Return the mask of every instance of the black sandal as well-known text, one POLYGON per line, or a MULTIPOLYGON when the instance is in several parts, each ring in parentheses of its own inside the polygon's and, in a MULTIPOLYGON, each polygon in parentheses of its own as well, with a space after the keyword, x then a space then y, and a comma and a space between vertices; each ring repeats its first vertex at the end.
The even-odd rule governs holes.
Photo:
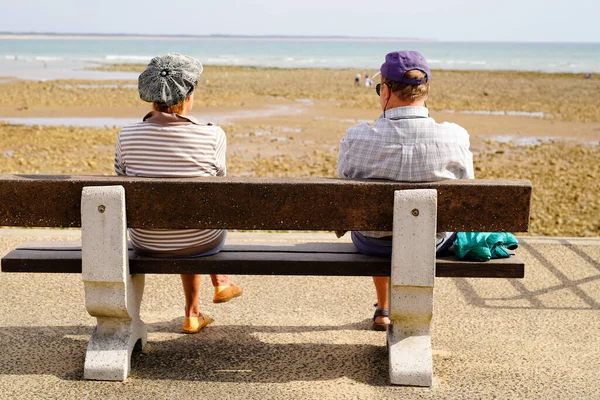
POLYGON ((373 320, 372 329, 376 331, 386 331, 389 324, 383 323, 376 323, 376 318, 380 316, 387 317, 389 318, 389 309, 385 308, 377 308, 374 313, 373 320))

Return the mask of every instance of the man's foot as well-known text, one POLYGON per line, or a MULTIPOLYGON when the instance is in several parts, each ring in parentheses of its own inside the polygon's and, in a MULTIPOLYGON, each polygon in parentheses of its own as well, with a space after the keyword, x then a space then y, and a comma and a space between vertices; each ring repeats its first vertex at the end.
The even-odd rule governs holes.
POLYGON ((199 332, 203 328, 209 325, 212 321, 210 316, 205 314, 200 314, 199 316, 191 317, 186 317, 183 324, 181 329, 182 333, 191 334, 199 332))
POLYGON ((378 331, 386 331, 389 324, 390 326, 389 311, 387 308, 377 308, 374 314, 373 319, 372 329, 378 331))
POLYGON ((242 289, 232 283, 227 286, 214 286, 215 292, 214 293, 213 303, 220 303, 227 302, 233 298, 241 296, 243 293, 242 289))

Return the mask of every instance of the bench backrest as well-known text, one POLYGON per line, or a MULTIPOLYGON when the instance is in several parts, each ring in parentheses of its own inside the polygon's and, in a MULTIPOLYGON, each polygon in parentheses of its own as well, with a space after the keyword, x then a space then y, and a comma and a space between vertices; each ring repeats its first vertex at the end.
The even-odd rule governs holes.
POLYGON ((121 185, 125 187, 128 227, 153 229, 216 228, 270 230, 392 230, 393 191, 408 189, 436 189, 438 194, 438 231, 499 231, 524 232, 528 230, 532 184, 526 180, 454 180, 425 183, 410 183, 383 181, 316 178, 283 179, 245 178, 225 178, 159 179, 101 176, 0 175, 0 226, 47 227, 79 227, 81 223, 80 208, 82 187, 88 186, 121 185))

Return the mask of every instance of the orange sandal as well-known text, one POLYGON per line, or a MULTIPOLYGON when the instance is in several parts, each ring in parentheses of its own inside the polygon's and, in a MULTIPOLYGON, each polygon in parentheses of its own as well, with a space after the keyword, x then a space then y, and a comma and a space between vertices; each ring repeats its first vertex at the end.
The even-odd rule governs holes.
POLYGON ((212 321, 210 316, 202 314, 198 315, 200 316, 194 317, 186 317, 183 324, 181 329, 182 333, 191 334, 199 332, 203 328, 209 325, 212 321))
POLYGON ((242 289, 232 283, 228 286, 218 286, 214 287, 214 293, 213 303, 222 303, 227 302, 233 298, 241 296, 243 293, 242 289))

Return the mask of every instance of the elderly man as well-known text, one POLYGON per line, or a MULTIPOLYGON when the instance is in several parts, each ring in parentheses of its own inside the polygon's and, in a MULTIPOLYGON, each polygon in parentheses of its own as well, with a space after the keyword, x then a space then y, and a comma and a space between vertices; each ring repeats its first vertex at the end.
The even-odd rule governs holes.
MULTIPOLYGON (((338 176, 345 178, 380 179, 399 181, 434 181, 448 179, 474 179, 472 154, 469 150, 469 135, 465 129, 453 123, 438 123, 429 116, 426 102, 430 89, 431 73, 425 58, 417 51, 396 51, 388 54, 380 69, 381 82, 375 86, 383 113, 373 125, 362 123, 349 128, 340 143, 338 163, 338 176)), ((392 232, 364 232, 354 231, 350 235, 359 252, 375 256, 391 256, 392 232)), ((377 295, 377 307, 373 320, 373 330, 385 330, 390 323, 388 305, 389 277, 373 277, 377 295)), ((447 250, 451 246, 454 233, 438 233, 436 248, 437 253, 447 250)))

